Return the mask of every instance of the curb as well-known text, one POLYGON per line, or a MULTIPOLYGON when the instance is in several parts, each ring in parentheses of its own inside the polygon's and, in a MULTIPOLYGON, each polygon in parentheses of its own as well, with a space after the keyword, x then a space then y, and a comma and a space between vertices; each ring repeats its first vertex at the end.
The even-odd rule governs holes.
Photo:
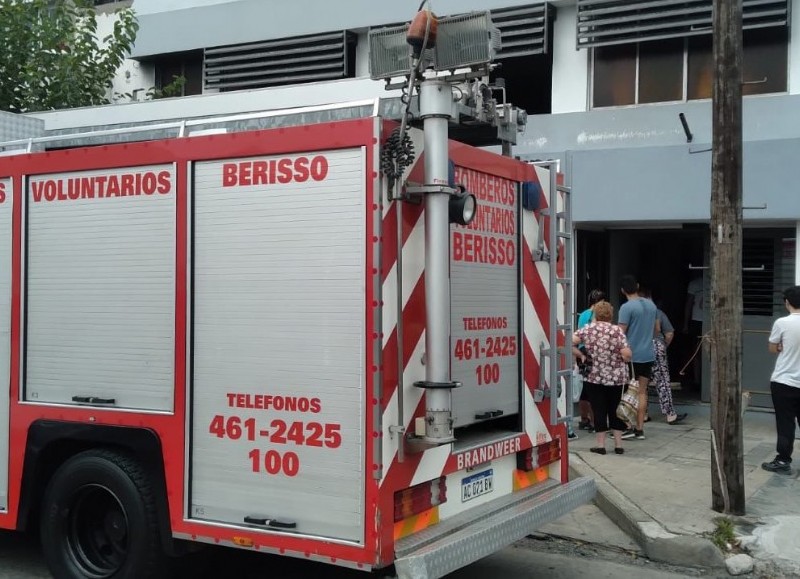
POLYGON ((692 535, 677 535, 666 530, 661 524, 631 501, 594 469, 583 460, 580 453, 572 452, 570 456, 570 477, 587 477, 595 480, 597 491, 594 501, 598 508, 641 547, 646 557, 654 561, 697 567, 725 568, 725 557, 709 539, 692 535))

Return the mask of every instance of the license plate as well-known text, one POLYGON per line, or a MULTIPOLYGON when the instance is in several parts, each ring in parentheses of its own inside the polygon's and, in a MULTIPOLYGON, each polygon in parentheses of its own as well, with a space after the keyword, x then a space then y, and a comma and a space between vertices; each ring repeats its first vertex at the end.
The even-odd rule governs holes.
POLYGON ((475 498, 493 492, 493 468, 462 479, 461 491, 462 497, 462 502, 466 502, 475 498))

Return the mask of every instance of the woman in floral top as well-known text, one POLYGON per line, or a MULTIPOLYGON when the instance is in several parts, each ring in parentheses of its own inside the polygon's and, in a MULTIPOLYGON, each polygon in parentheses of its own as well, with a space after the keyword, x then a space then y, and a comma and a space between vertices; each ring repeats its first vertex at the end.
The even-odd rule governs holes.
POLYGON ((626 427, 625 423, 617 417, 616 410, 622 396, 623 388, 629 377, 627 362, 631 360, 632 353, 627 342, 625 335, 619 327, 611 323, 613 315, 613 306, 607 302, 601 302, 595 305, 594 322, 575 331, 573 337, 573 344, 583 343, 592 361, 591 371, 583 384, 587 389, 594 417, 594 423, 597 439, 597 446, 589 450, 598 454, 606 454, 605 443, 607 430, 613 430, 616 454, 623 454, 622 441, 622 434, 626 427))

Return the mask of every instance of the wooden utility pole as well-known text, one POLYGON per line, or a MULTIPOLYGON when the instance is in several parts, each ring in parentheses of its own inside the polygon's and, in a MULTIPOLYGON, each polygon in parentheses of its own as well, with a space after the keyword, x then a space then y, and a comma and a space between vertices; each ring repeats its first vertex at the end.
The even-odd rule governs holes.
POLYGON ((743 462, 741 369, 742 337, 742 261, 742 0, 713 0, 713 56, 714 70, 712 114, 713 118, 711 219, 710 237, 711 257, 711 349, 712 507, 715 511, 739 515, 745 514, 745 496, 743 462))

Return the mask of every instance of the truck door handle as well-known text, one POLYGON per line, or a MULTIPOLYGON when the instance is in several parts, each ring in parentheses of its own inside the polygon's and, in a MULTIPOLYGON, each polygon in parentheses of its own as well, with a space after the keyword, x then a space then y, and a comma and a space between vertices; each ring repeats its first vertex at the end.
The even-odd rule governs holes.
POLYGON ((475 414, 475 419, 480 420, 484 420, 501 416, 505 413, 501 410, 492 410, 479 413, 475 414))
POLYGON ((102 398, 90 396, 72 396, 72 400, 73 402, 89 404, 103 404, 112 405, 116 404, 115 398, 102 398))
POLYGON ((244 516, 244 522, 248 524, 263 526, 276 529, 294 529, 297 527, 297 523, 293 521, 283 521, 275 519, 270 519, 269 517, 252 515, 254 516, 244 516))

